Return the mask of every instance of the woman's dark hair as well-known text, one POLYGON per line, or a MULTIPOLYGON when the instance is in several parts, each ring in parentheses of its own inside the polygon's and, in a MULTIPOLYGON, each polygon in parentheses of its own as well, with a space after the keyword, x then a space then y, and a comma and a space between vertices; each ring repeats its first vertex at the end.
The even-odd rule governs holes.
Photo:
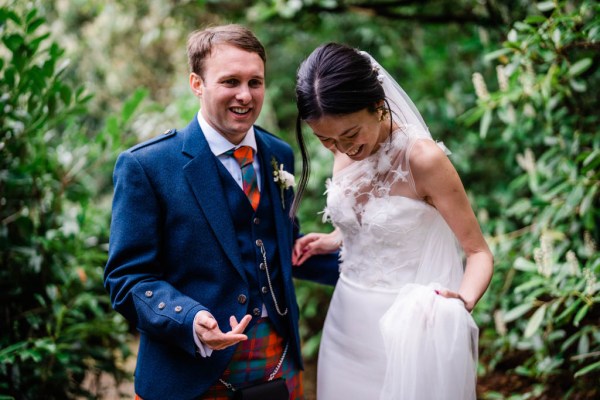
POLYGON ((295 215, 307 183, 310 171, 309 158, 302 133, 302 121, 316 120, 324 116, 341 115, 347 115, 365 109, 375 112, 378 103, 385 98, 385 93, 378 79, 378 72, 374 68, 369 57, 350 47, 336 43, 329 43, 316 48, 300 66, 297 73, 296 91, 298 114, 296 124, 296 138, 302 155, 302 173, 294 201, 290 211, 291 216, 295 215))

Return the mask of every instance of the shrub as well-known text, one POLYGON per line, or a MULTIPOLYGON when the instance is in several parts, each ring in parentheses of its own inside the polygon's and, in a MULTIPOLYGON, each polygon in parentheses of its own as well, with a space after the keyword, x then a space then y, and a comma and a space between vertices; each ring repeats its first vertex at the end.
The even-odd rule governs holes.
POLYGON ((600 274, 600 260, 596 246, 600 231, 599 184, 600 144, 597 88, 600 81, 599 54, 600 42, 600 8, 595 1, 577 2, 538 2, 541 15, 534 15, 514 24, 503 47, 487 56, 488 61, 497 61, 498 89, 489 91, 482 75, 474 74, 474 82, 479 99, 478 106, 463 117, 467 123, 480 122, 479 136, 500 156, 495 161, 505 179, 490 196, 501 203, 490 219, 496 230, 494 245, 498 265, 489 296, 495 315, 493 329, 486 329, 482 346, 492 369, 506 363, 507 359, 517 359, 513 371, 535 383, 543 383, 546 394, 597 396, 600 376, 600 286, 597 278, 600 274))
POLYGON ((129 354, 127 325, 123 318, 112 311, 108 297, 102 285, 102 274, 105 261, 108 223, 108 207, 100 202, 107 165, 112 165, 116 145, 133 111, 143 96, 139 94, 128 103, 119 117, 113 117, 102 134, 91 135, 83 122, 90 96, 67 80, 67 64, 60 46, 49 39, 49 34, 43 32, 45 22, 33 7, 23 11, 23 6, 1 6, 0 11, 0 193, 0 294, 1 323, 0 336, 0 397, 61 399, 95 395, 81 388, 83 377, 90 372, 97 376, 103 371, 120 381, 126 376, 121 364, 129 354))

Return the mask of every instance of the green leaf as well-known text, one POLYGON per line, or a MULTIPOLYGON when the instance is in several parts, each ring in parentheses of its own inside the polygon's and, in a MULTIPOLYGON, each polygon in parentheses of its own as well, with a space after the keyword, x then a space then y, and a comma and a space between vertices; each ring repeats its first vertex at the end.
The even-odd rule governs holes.
POLYGON ((572 89, 577 92, 582 93, 586 91, 587 89, 587 85, 585 81, 578 80, 574 79, 569 79, 569 83, 572 89))
POLYGON ((529 24, 518 21, 514 23, 515 30, 516 29, 520 31, 528 31, 532 29, 532 28, 529 24))
POLYGON ((529 24, 539 24, 545 22, 547 19, 545 17, 538 15, 531 15, 533 16, 528 16, 524 21, 529 24))
POLYGON ((579 324, 581 321, 585 316, 589 310, 590 308, 589 304, 585 304, 576 314, 573 320, 573 324, 577 327, 579 326, 579 324))
POLYGON ((22 23, 20 16, 13 11, 5 8, 0 8, 0 22, 3 22, 9 19, 16 23, 19 27, 22 23))
POLYGON ((17 34, 12 34, 2 37, 2 42, 6 45, 9 50, 14 53, 15 52, 22 46, 24 42, 24 38, 21 35, 17 34))
POLYGON ((147 90, 142 88, 138 88, 130 97, 123 106, 121 114, 122 122, 124 123, 128 122, 140 104, 143 100, 147 96, 148 92, 147 90))
POLYGON ((548 305, 544 304, 536 310, 530 319, 528 323, 524 332, 524 337, 527 338, 531 337, 539 328, 542 324, 547 306, 548 305))
POLYGON ((572 77, 578 76, 579 75, 587 70, 592 64, 592 59, 590 58, 584 58, 571 65, 569 69, 568 74, 572 77))
POLYGON ((584 190, 585 189, 581 186, 577 186, 574 188, 568 193, 566 201, 567 205, 574 207, 580 204, 585 193, 584 190))
POLYGON ((517 319, 527 313, 532 308, 532 304, 528 303, 524 303, 526 304, 521 304, 507 312, 503 315, 503 318, 504 322, 511 322, 517 319))
POLYGON ((578 306, 584 301, 580 299, 576 299, 573 303, 568 306, 555 320, 559 322, 564 318, 566 318, 570 316, 578 307, 578 306))
POLYGON ((28 46, 33 53, 37 52, 38 49, 40 44, 50 36, 50 33, 46 33, 30 41, 28 46))
POLYGON ((590 344, 588 335, 585 333, 583 333, 580 338, 578 344, 577 350, 577 354, 580 355, 587 354, 589 351, 589 346, 590 344))
POLYGON ((513 265, 514 268, 521 271, 528 272, 537 272, 537 265, 533 262, 522 257, 518 257, 515 261, 513 265))
POLYGON ((70 88, 66 85, 61 85, 60 89, 59 90, 61 99, 65 105, 66 105, 70 104, 72 96, 72 92, 70 88))
POLYGON ((592 206, 595 198, 596 198, 596 192, 598 191, 598 187, 599 186, 595 185, 590 188, 590 189, 581 202, 579 209, 579 214, 580 216, 584 216, 588 211, 592 210, 592 206))
POLYGON ((506 55, 515 52, 511 49, 507 48, 502 48, 489 53, 484 56, 484 60, 487 62, 494 60, 504 55, 506 55))
POLYGON ((574 375, 575 378, 578 378, 597 369, 600 370, 600 361, 598 361, 585 367, 577 371, 574 375))
POLYGON ((485 139, 491 123, 492 117, 492 110, 488 109, 489 110, 486 110, 481 120, 479 133, 481 139, 485 139))
POLYGON ((554 2, 555 1, 546 1, 535 4, 540 11, 545 12, 554 9, 556 6, 554 2))
POLYGON ((37 18, 30 22, 29 22, 26 30, 27 34, 31 34, 41 26, 46 21, 42 18, 37 18))
POLYGON ((583 164, 584 167, 588 167, 594 160, 597 164, 600 160, 600 150, 596 149, 595 149, 584 159, 583 164))
POLYGON ((538 276, 533 276, 531 279, 526 282, 516 287, 514 291, 516 293, 527 292, 536 287, 542 285, 544 285, 547 281, 546 279, 538 276))
POLYGON ((25 21, 26 23, 30 23, 32 19, 36 16, 38 11, 37 8, 32 8, 27 14, 25 17, 25 21))

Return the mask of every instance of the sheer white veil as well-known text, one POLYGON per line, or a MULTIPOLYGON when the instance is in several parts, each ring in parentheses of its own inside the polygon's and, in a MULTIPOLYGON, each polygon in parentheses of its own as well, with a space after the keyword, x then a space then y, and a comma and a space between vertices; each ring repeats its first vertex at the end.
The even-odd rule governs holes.
POLYGON ((400 128, 411 126, 419 131, 420 135, 431 138, 431 135, 427 126, 421 115, 411 99, 391 75, 368 53, 360 50, 360 54, 369 58, 373 67, 378 73, 378 78, 384 90, 390 109, 390 113, 393 120, 400 128))

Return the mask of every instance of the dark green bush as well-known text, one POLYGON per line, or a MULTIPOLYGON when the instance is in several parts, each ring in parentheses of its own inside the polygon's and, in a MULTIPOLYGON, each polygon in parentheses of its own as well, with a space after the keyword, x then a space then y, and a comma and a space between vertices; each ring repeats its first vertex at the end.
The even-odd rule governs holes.
POLYGON ((466 123, 480 122, 479 135, 498 157, 494 161, 500 177, 490 169, 492 182, 500 182, 489 195, 499 205, 490 216, 490 223, 495 229, 493 242, 497 263, 495 277, 488 296, 488 310, 494 310, 494 319, 489 321, 482 343, 483 355, 490 369, 509 366, 509 370, 527 379, 534 392, 558 397, 587 398, 599 396, 600 364, 600 260, 596 244, 600 235, 600 119, 597 89, 600 84, 600 7, 596 2, 544 2, 537 4, 541 13, 514 24, 503 47, 486 58, 497 63, 497 90, 488 90, 482 75, 476 74, 473 79, 479 99, 477 108, 464 115, 466 123))
POLYGON ((45 21, 33 7, 0 6, 0 311, 0 397, 24 399, 63 399, 98 395, 82 389, 81 384, 86 374, 98 375, 104 371, 119 381, 126 377, 121 363, 129 354, 127 324, 111 307, 102 283, 103 266, 105 262, 108 225, 108 206, 100 205, 102 184, 110 173, 119 136, 143 94, 138 94, 126 106, 121 116, 111 119, 103 134, 91 135, 83 122, 90 96, 67 80, 67 60, 63 58, 63 50, 44 33, 45 21))

